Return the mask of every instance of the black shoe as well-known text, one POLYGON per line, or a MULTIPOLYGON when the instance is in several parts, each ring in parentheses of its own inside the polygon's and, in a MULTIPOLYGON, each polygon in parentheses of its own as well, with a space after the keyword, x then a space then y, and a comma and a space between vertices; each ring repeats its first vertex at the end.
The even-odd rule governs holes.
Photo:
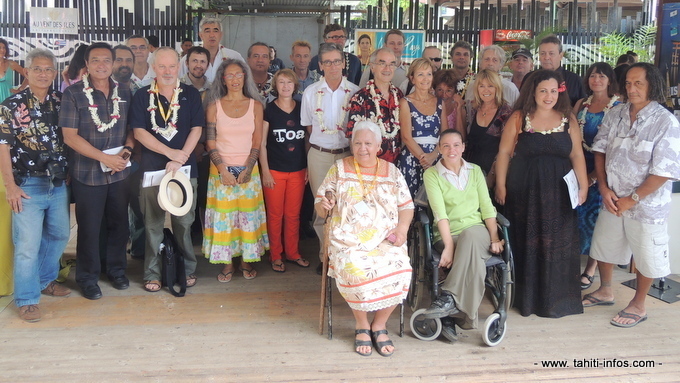
POLYGON ((441 334, 447 339, 452 342, 456 342, 458 339, 455 324, 454 318, 449 317, 441 318, 442 326, 442 330, 441 334))
POLYGON ((85 298, 92 300, 96 300, 101 298, 102 297, 102 293, 100 288, 97 284, 93 284, 93 285, 82 286, 81 288, 82 294, 85 298))
POLYGON ((109 278, 113 287, 118 290, 124 290, 128 288, 129 286, 129 282, 128 278, 124 275, 120 275, 122 276, 111 277, 109 278))
POLYGON ((316 271, 316 272, 318 275, 322 275, 323 267, 323 263, 321 263, 317 266, 316 271))
POLYGON ((449 292, 443 291, 435 300, 430 307, 421 314, 426 319, 432 319, 446 317, 458 313, 459 311, 456 307, 455 302, 453 297, 449 292))

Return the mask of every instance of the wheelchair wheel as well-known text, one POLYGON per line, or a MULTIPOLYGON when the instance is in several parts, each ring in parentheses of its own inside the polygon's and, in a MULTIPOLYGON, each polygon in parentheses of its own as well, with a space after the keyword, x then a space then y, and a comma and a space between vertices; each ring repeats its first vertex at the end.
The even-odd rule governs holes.
POLYGON ((500 315, 497 313, 492 313, 486 320, 484 325, 483 334, 482 334, 484 343, 491 347, 493 347, 497 345, 503 340, 507 330, 507 322, 502 324, 500 322, 500 315))
POLYGON ((413 312, 417 309, 425 292, 425 258, 427 242, 425 236, 426 234, 422 222, 415 222, 409 233, 409 238, 408 249, 410 261, 412 269, 412 277, 407 300, 408 304, 413 312))
MULTIPOLYGON (((497 309, 499 305, 499 300, 501 292, 501 287, 503 275, 502 276, 503 271, 501 267, 497 266, 493 266, 487 276, 486 284, 490 287, 490 294, 493 305, 497 309)), ((507 284, 506 287, 505 310, 508 311, 512 306, 513 292, 512 288, 513 284, 507 284)), ((511 278, 511 273, 509 273, 508 278, 511 278)))
POLYGON ((441 333, 443 328, 441 320, 439 318, 431 319, 426 319, 421 315, 426 309, 423 308, 414 312, 411 317, 410 322, 410 326, 413 333, 419 340, 430 341, 437 339, 441 333))

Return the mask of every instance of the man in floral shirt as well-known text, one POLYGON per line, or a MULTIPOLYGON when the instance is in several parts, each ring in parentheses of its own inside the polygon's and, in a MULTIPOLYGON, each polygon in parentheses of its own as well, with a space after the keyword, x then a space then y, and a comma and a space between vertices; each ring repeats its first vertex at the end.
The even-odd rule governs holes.
POLYGON ((369 65, 374 79, 367 82, 366 87, 361 89, 350 99, 349 110, 349 118, 346 136, 350 139, 355 124, 360 121, 369 120, 375 123, 381 128, 382 136, 382 142, 378 157, 391 163, 395 163, 401 147, 399 116, 399 101, 403 96, 402 91, 391 83, 397 63, 394 53, 388 48, 381 48, 371 53, 369 65))
POLYGON ((59 260, 68 242, 69 236, 69 198, 65 181, 67 168, 62 135, 57 123, 61 96, 60 92, 51 90, 51 85, 57 74, 55 56, 47 50, 35 49, 26 56, 28 88, 6 99, 0 106, 0 169, 6 189, 6 199, 12 210, 12 226, 14 250, 14 295, 21 319, 30 322, 40 321, 41 317, 38 305, 41 293, 53 296, 67 296, 72 291, 55 282, 59 269, 59 260))
POLYGON ((603 208, 598 217, 593 235, 591 257, 597 260, 601 278, 600 289, 583 297, 584 308, 599 305, 614 305, 612 283, 613 264, 628 264, 632 250, 637 269, 636 292, 632 300, 611 320, 611 324, 618 327, 632 327, 647 319, 645 298, 655 278, 666 277, 670 272, 667 220, 671 209, 671 181, 680 179, 680 124, 674 115, 663 107, 665 82, 658 68, 648 63, 638 63, 631 66, 627 72, 623 97, 628 101, 613 108, 607 113, 595 138, 592 149, 595 154, 595 167, 599 188, 603 201, 603 208))

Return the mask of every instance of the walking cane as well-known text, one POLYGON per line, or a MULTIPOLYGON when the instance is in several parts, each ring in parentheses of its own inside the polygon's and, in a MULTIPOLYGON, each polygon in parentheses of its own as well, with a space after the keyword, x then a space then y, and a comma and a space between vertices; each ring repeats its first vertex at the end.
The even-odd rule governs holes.
MULTIPOLYGON (((325 316, 325 312, 327 288, 327 278, 329 254, 328 255, 330 225, 328 222, 332 212, 331 208, 328 212, 324 222, 324 240, 323 242, 324 246, 322 259, 321 290, 319 324, 319 335, 323 335, 323 324, 325 316)), ((324 196, 330 201, 333 197, 332 191, 326 191, 324 196)))

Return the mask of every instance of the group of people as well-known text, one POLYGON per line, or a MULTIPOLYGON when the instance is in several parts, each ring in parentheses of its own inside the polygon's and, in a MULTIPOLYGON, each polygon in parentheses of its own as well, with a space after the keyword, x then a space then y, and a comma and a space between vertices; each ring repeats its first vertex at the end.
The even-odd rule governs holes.
MULTIPOLYGON (((130 238, 132 257, 144 257, 144 288, 151 293, 161 289, 159 249, 166 214, 157 200, 159 186, 141 187, 144 173, 159 170, 174 174, 188 165, 194 198, 188 214, 171 217, 172 229, 185 256, 187 287, 197 284, 191 226, 197 220, 203 229, 202 253, 213 263, 225 264, 217 278, 222 284, 233 280, 235 258, 241 257, 238 270, 246 280, 258 276, 253 266, 269 248, 272 270, 285 273, 285 261, 303 268, 311 265, 299 252, 300 217, 307 182, 314 194, 314 228, 320 240, 320 254, 356 319, 355 352, 388 356, 395 351, 386 329, 386 320, 408 292, 412 274, 405 241, 414 213, 413 197, 425 189, 434 216, 436 244, 442 268, 450 268, 440 295, 424 315, 431 317, 453 317, 451 330, 477 327, 477 311, 484 292, 485 260, 505 247, 495 227, 498 208, 510 219, 516 270, 517 304, 521 314, 557 317, 583 312, 583 307, 613 304, 611 264, 628 262, 632 248, 638 267, 637 296, 611 322, 626 328, 645 320, 644 298, 653 278, 669 274, 665 221, 670 207, 670 181, 680 178, 680 124, 663 106, 663 86, 658 69, 642 62, 628 67, 620 92, 611 67, 603 63, 593 64, 584 80, 561 67, 562 45, 554 35, 539 44, 540 70, 533 70, 533 54, 522 47, 511 54, 512 81, 499 76, 506 62, 505 52, 495 45, 481 49, 478 73, 469 66, 474 47, 461 40, 450 51, 453 68, 443 71, 440 49, 429 47, 408 66, 402 60, 405 38, 400 30, 387 31, 381 48, 373 50, 367 60, 344 51, 347 33, 339 24, 327 25, 316 57, 309 42, 297 41, 291 47, 292 68, 270 72, 273 55, 268 44, 255 42, 245 56, 220 44, 224 36, 218 19, 204 18, 198 27, 203 47, 190 47, 182 57, 173 49, 159 46, 150 58, 147 39, 134 35, 117 47, 95 42, 83 50, 84 68, 62 94, 50 88, 58 73, 52 52, 36 49, 26 57, 28 88, 5 100, 0 109, 0 165, 14 219, 15 261, 15 297, 21 319, 39 321, 39 293, 65 297, 71 291, 54 281, 68 236, 68 194, 66 184, 68 173, 78 224, 76 281, 86 299, 100 299, 99 274, 105 272, 115 289, 128 289, 126 244, 130 238), (589 254, 599 264, 602 286, 581 299, 579 254, 589 254), (573 171, 578 184, 572 198, 563 177, 573 171)), ((594 267, 582 275, 590 284, 594 267)))

